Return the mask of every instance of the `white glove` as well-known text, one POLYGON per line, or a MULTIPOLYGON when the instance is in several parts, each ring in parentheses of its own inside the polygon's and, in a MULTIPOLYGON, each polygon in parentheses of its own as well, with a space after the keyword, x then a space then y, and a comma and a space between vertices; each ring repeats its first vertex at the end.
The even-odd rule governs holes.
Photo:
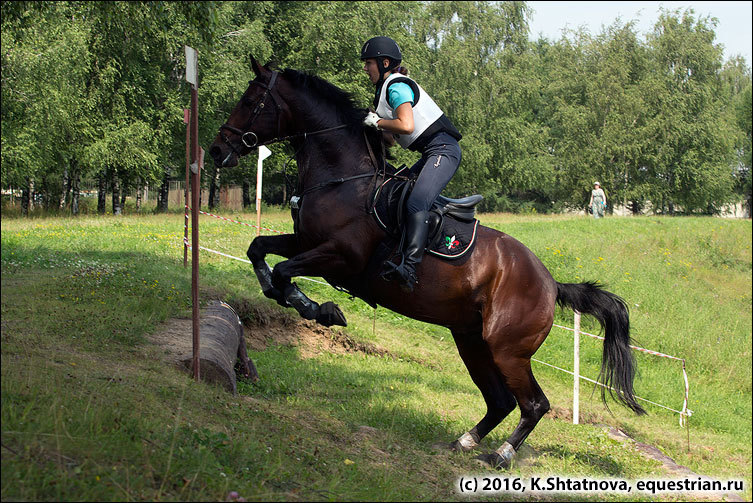
POLYGON ((377 129, 381 129, 378 125, 378 121, 382 119, 379 115, 374 112, 369 112, 367 116, 365 118, 363 122, 364 125, 373 127, 377 129))

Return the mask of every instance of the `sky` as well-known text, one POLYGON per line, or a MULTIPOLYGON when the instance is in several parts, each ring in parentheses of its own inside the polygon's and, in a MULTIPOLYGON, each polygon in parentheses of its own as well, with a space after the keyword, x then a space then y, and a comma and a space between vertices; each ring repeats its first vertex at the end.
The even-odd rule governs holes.
POLYGON ((593 35, 600 33, 603 27, 610 26, 619 16, 623 24, 631 20, 637 21, 636 27, 641 40, 645 40, 645 34, 651 31, 660 14, 660 7, 669 10, 691 8, 695 9, 695 17, 709 16, 718 18, 718 23, 715 29, 716 37, 715 42, 724 46, 724 56, 725 61, 734 55, 742 55, 751 67, 751 48, 753 36, 752 23, 752 1, 529 1, 528 4, 534 11, 530 25, 530 32, 533 39, 537 39, 541 35, 551 40, 561 39, 563 28, 574 29, 583 26, 593 35))

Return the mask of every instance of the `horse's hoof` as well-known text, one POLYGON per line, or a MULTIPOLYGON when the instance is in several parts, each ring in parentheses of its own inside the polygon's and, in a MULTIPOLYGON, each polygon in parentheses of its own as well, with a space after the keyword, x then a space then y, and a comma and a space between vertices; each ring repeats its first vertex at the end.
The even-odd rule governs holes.
POLYGON ((455 440, 449 444, 449 448, 454 451, 459 452, 469 452, 474 449, 472 448, 474 447, 465 447, 459 440, 455 440))
POLYGON ((501 456, 495 452, 490 454, 481 454, 474 457, 474 460, 480 464, 487 467, 494 469, 501 470, 506 470, 510 467, 510 463, 501 456))
POLYGON ((343 326, 343 327, 347 326, 347 322, 342 312, 338 306, 332 302, 327 302, 320 305, 319 313, 316 318, 316 322, 326 327, 329 327, 335 325, 343 326))

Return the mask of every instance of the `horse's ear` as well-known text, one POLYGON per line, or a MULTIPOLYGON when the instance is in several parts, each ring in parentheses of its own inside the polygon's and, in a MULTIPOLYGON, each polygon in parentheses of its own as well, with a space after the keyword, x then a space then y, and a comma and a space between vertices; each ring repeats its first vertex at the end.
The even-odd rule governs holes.
POLYGON ((263 68, 251 54, 248 56, 250 57, 251 65, 252 69, 257 77, 260 76, 263 72, 263 68))

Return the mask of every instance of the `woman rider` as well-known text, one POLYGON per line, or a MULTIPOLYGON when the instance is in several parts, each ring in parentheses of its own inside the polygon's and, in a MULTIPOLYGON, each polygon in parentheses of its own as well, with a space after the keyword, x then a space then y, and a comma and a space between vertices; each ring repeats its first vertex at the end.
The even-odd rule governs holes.
POLYGON ((386 262, 382 275, 386 280, 398 280, 402 289, 411 293, 417 281, 416 268, 423 258, 428 232, 428 213, 434 201, 454 175, 461 160, 461 152, 458 142, 462 136, 428 94, 414 81, 406 76, 408 71, 401 66, 402 54, 396 42, 389 37, 373 37, 363 45, 360 59, 364 61, 364 70, 376 87, 374 102, 375 113, 370 111, 363 124, 393 133, 397 142, 403 147, 421 153, 421 157, 410 170, 410 174, 418 177, 406 203, 406 230, 401 263, 386 262))

